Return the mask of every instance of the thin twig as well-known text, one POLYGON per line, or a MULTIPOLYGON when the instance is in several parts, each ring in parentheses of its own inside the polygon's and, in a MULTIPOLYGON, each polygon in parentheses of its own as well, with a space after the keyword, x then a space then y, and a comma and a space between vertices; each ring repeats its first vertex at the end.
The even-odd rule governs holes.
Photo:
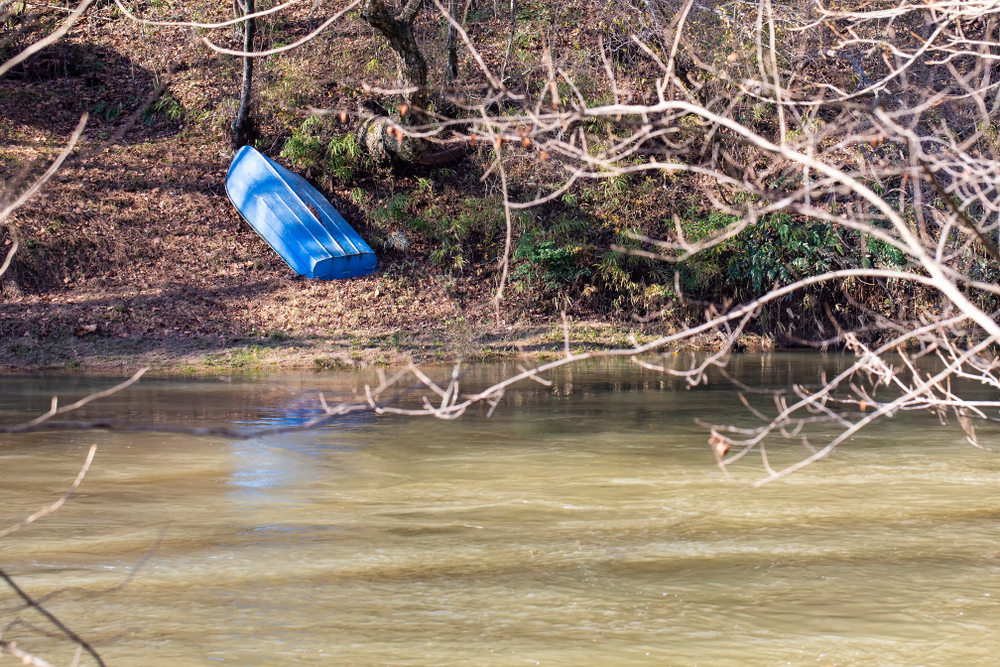
POLYGON ((88 454, 83 465, 74 481, 61 498, 52 504, 27 517, 21 521, 3 530, 0 530, 0 539, 8 536, 24 528, 34 522, 59 510, 77 489, 84 478, 92 462, 97 448, 96 444, 90 447, 88 454))

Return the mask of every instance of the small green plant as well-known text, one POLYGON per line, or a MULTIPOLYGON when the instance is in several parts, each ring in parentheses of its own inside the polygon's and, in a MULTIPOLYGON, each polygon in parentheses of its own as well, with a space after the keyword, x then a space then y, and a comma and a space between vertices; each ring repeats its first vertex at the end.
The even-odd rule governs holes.
POLYGON ((346 134, 333 137, 327 145, 327 157, 323 164, 326 173, 340 181, 346 181, 353 177, 355 168, 358 163, 361 154, 360 149, 353 134, 346 134))
POLYGON ((292 135, 286 142, 281 152, 282 157, 292 162, 294 166, 307 171, 320 168, 324 157, 324 145, 318 133, 314 132, 319 116, 309 116, 299 129, 295 130, 292 135))
POLYGON ((553 236, 567 240, 578 236, 587 230, 589 224, 585 219, 569 216, 564 216, 555 220, 549 229, 549 233, 553 236))
POLYGON ((581 266, 577 260, 582 250, 578 247, 559 247, 551 239, 539 241, 533 234, 527 234, 520 239, 514 258, 522 261, 514 273, 515 277, 523 279, 538 279, 549 291, 559 291, 582 278, 590 275, 591 271, 588 266, 581 266))
POLYGON ((143 121, 146 125, 153 125, 159 118, 164 118, 170 122, 176 122, 181 120, 184 116, 184 109, 176 99, 167 92, 157 100, 149 105, 144 109, 142 117, 143 121))
POLYGON ((392 228, 394 223, 407 223, 411 216, 410 210, 414 202, 413 197, 407 193, 396 193, 381 207, 372 212, 371 216, 376 225, 381 228, 392 228))
POLYGON ((89 111, 93 114, 102 114, 107 122, 115 119, 121 114, 122 106, 121 101, 116 104, 100 102, 90 107, 89 111))
POLYGON ((350 190, 349 194, 349 198, 353 204, 357 206, 361 206, 366 201, 367 197, 366 193, 361 187, 355 187, 350 190))
POLYGON ((309 116, 286 142, 280 155, 289 161, 296 167, 306 172, 307 176, 321 174, 330 181, 348 181, 353 177, 356 169, 360 166, 361 151, 353 134, 332 134, 331 125, 323 116, 309 116))

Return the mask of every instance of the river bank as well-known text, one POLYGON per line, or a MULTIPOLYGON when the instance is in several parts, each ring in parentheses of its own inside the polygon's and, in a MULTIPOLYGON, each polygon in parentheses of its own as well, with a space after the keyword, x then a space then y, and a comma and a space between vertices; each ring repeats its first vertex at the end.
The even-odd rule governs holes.
MULTIPOLYGON (((159 372, 203 373, 299 369, 330 370, 425 363, 498 360, 523 356, 544 360, 563 353, 566 335, 561 318, 523 316, 498 323, 489 302, 465 306, 446 286, 431 280, 429 289, 386 288, 392 280, 385 274, 345 282, 323 283, 277 278, 250 285, 193 290, 180 286, 173 290, 158 288, 119 293, 67 290, 65 294, 26 296, 0 304, 0 370, 8 372, 53 371, 119 372, 146 365, 159 372)), ((645 324, 571 319, 566 322, 573 351, 631 347, 630 339, 645 342, 678 330, 678 323, 665 322, 645 324)), ((684 341, 683 350, 716 350, 723 340, 719 334, 705 334, 684 341)), ((769 341, 750 334, 740 339, 739 348, 757 351, 770 347, 769 341)))

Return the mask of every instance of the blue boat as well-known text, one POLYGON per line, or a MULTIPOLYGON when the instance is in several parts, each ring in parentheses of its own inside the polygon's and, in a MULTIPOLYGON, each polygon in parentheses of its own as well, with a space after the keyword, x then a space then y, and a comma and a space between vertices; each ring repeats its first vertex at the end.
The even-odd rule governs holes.
POLYGON ((377 260, 373 251, 332 205, 305 179, 279 165, 249 146, 244 146, 235 155, 226 177, 226 192, 241 215, 296 273, 311 278, 326 280, 350 278, 373 273, 377 268, 377 260))

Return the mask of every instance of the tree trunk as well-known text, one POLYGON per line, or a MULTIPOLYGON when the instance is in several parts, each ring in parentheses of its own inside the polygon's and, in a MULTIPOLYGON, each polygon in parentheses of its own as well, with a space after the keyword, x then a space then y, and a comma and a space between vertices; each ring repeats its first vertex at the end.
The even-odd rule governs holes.
MULTIPOLYGON (((398 15, 390 15, 383 0, 365 0, 361 7, 361 17, 386 38, 398 59, 398 86, 403 90, 400 102, 406 106, 406 113, 392 112, 392 120, 403 126, 422 125, 426 118, 425 111, 428 105, 427 82, 428 68, 413 34, 412 25, 423 4, 423 0, 409 0, 398 15)), ((425 140, 404 136, 401 141, 391 130, 392 126, 388 119, 381 118, 363 123, 359 134, 360 143, 375 160, 383 160, 392 156, 408 162, 418 161, 430 150, 430 143, 425 140)))
MULTIPOLYGON (((252 78, 253 74, 254 58, 246 56, 244 62, 243 80, 238 111, 232 127, 233 131, 233 145, 236 150, 250 143, 254 134, 253 129, 254 123, 250 114, 252 78)), ((248 52, 252 50, 256 27, 256 19, 249 19, 244 22, 244 51, 248 52)), ((254 0, 245 0, 245 15, 253 14, 255 10, 254 0)))
MULTIPOLYGON (((453 24, 449 23, 447 41, 447 54, 446 77, 446 83, 453 83, 458 77, 457 37, 457 32, 453 24)), ((449 0, 449 13, 452 19, 456 19, 456 8, 457 0, 449 0)))

